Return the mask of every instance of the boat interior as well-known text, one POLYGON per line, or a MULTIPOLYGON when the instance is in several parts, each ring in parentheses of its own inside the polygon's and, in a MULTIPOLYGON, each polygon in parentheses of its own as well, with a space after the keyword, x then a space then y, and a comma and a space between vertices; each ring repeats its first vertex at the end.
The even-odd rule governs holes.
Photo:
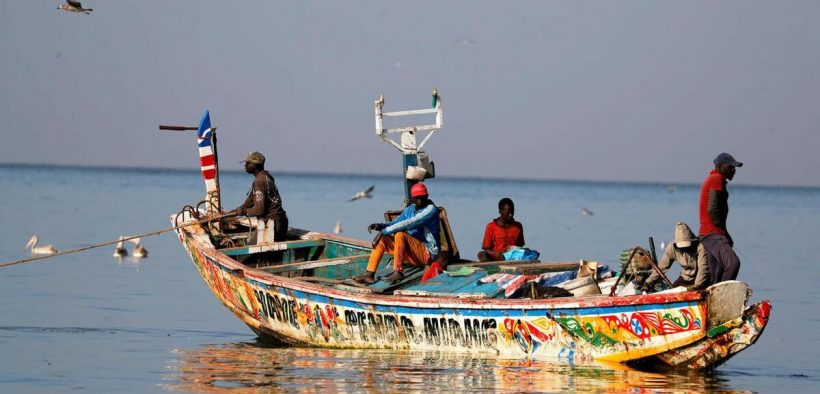
MULTIPOLYGON (((401 295, 470 298, 551 298, 587 295, 600 295, 605 281, 613 277, 608 268, 593 262, 577 261, 544 262, 537 260, 527 260, 480 262, 462 259, 448 220, 446 209, 440 208, 442 255, 440 262, 444 272, 423 281, 424 272, 428 267, 404 266, 404 279, 391 283, 382 279, 393 272, 393 255, 385 253, 378 266, 375 283, 367 285, 356 282, 351 278, 365 271, 371 251, 369 242, 326 233, 313 232, 291 227, 285 241, 248 243, 255 229, 253 220, 243 217, 232 217, 206 227, 210 241, 221 252, 248 267, 275 275, 306 281, 352 292, 401 295)), ((385 211, 385 221, 391 220, 402 211, 385 211)))

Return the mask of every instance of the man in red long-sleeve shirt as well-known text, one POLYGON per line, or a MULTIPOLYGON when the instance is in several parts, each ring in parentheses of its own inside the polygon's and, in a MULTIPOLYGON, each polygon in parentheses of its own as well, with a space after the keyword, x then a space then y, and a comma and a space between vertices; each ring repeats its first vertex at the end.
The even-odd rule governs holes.
POLYGON ((699 235, 707 252, 711 282, 713 284, 724 281, 736 279, 740 266, 740 261, 733 249, 733 240, 727 229, 726 223, 728 215, 728 199, 729 195, 726 186, 727 182, 733 179, 737 167, 741 167, 743 163, 737 161, 729 153, 722 153, 714 159, 715 169, 711 171, 703 183, 700 195, 699 210, 700 224, 699 235))

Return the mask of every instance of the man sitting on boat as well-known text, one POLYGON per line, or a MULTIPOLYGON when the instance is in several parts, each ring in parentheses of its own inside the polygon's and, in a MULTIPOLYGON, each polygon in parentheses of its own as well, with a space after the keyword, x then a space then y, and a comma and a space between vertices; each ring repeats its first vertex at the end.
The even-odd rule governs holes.
POLYGON ((240 215, 257 218, 257 230, 248 241, 248 244, 253 244, 274 241, 286 241, 288 226, 288 218, 282 205, 282 201, 274 179, 264 168, 265 158, 260 152, 250 152, 245 161, 245 171, 255 177, 245 202, 233 211, 240 215))
MULTIPOLYGON (((677 222, 675 230, 675 238, 667 247, 658 265, 659 269, 665 272, 669 269, 674 261, 678 261, 681 266, 680 277, 673 283, 673 287, 684 286, 689 290, 700 290, 706 288, 710 283, 710 272, 705 247, 693 233, 687 223, 677 222)), ((660 276, 657 272, 653 272, 642 286, 641 290, 648 293, 660 276)))
POLYGON ((412 265, 423 266, 439 257, 440 249, 440 225, 439 210, 428 197, 428 192, 426 186, 420 182, 412 186, 410 191, 412 202, 400 215, 388 223, 372 223, 368 228, 369 232, 374 230, 378 231, 365 273, 354 278, 358 283, 371 284, 376 283, 375 272, 384 253, 394 253, 394 272, 383 279, 393 284, 404 278, 403 269, 405 261, 412 265))
POLYGON ((495 261, 501 261, 505 260, 504 254, 512 246, 523 247, 524 243, 523 228, 522 224, 514 219, 514 202, 509 198, 502 198, 498 203, 499 217, 487 224, 482 244, 482 251, 478 252, 477 258, 482 262, 495 261))

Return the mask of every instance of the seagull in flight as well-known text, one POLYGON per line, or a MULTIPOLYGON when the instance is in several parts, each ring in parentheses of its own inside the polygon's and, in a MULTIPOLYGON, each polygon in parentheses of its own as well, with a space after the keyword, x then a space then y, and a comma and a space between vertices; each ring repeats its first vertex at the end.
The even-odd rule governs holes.
POLYGON ((349 199, 348 202, 350 202, 361 199, 362 198, 372 198, 372 194, 375 186, 373 185, 366 189, 358 192, 349 199))
POLYGON ((76 0, 66 0, 66 3, 59 6, 58 9, 59 9, 71 12, 81 12, 85 14, 89 14, 94 10, 90 8, 83 8, 80 1, 76 0))

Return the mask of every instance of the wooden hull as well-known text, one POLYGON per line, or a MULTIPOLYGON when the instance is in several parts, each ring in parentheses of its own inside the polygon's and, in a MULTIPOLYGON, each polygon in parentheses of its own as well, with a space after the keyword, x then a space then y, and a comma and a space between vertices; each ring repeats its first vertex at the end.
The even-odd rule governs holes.
MULTIPOLYGON (((463 299, 448 297, 424 297, 360 293, 281 276, 245 266, 214 248, 201 228, 191 226, 178 231, 178 235, 207 285, 225 306, 261 337, 296 345, 336 348, 369 348, 427 350, 492 354, 504 358, 558 360, 577 362, 597 360, 627 362, 656 356, 669 364, 704 368, 726 361, 720 354, 698 358, 688 356, 711 339, 707 334, 707 298, 705 292, 688 292, 622 297, 599 296, 549 299, 463 299)), ((366 245, 363 241, 349 240, 359 247, 366 245)), ((326 236, 311 232, 314 237, 326 236)))

